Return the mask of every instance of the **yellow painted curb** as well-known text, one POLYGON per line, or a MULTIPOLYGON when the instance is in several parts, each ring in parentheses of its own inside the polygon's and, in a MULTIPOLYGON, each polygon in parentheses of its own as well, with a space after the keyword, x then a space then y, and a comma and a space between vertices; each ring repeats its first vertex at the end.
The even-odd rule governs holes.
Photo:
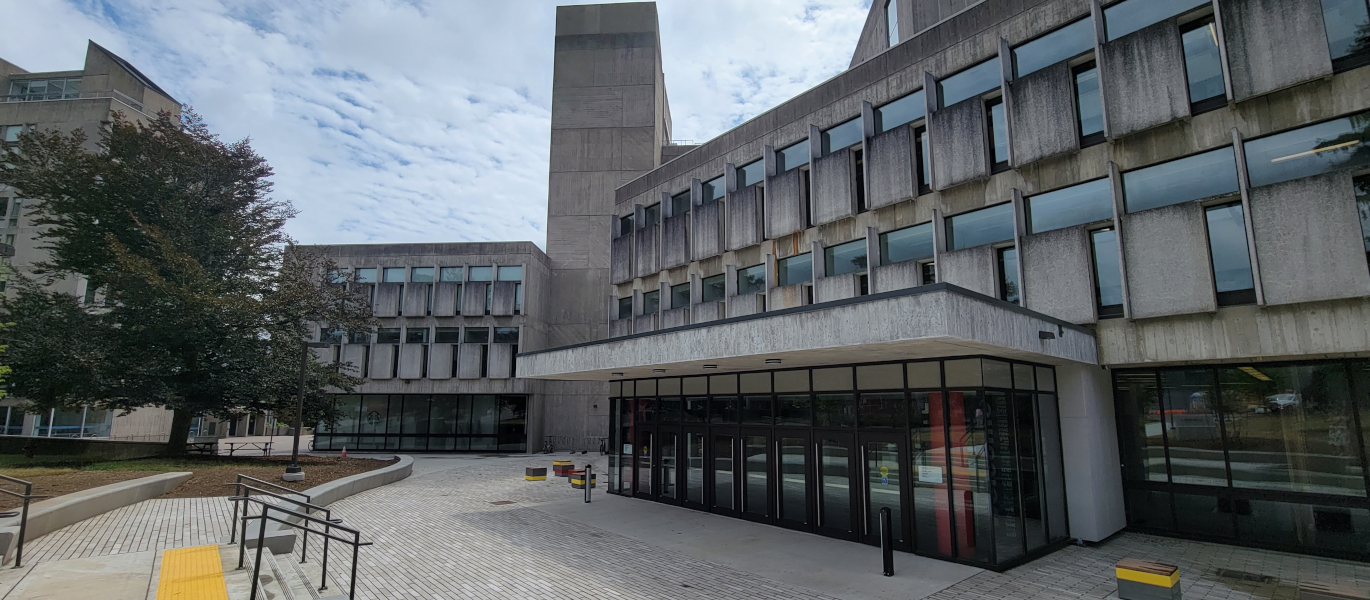
POLYGON ((1121 580, 1126 580, 1144 584, 1166 588, 1171 588, 1178 584, 1180 578, 1178 570, 1168 576, 1147 573, 1121 568, 1115 567, 1116 577, 1121 580))

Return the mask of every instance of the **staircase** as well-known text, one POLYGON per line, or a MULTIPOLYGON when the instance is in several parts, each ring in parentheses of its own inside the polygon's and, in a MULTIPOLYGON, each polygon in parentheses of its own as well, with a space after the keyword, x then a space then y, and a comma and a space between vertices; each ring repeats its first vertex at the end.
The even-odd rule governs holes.
POLYGON ((217 545, 163 551, 158 575, 153 585, 156 600, 346 600, 346 589, 330 578, 326 590, 318 590, 322 570, 320 565, 312 560, 300 563, 294 554, 275 555, 269 552, 262 552, 262 565, 258 572, 257 596, 250 599, 256 552, 246 552, 243 569, 237 569, 239 547, 235 544, 217 545), (218 569, 209 568, 205 557, 212 554, 218 569))

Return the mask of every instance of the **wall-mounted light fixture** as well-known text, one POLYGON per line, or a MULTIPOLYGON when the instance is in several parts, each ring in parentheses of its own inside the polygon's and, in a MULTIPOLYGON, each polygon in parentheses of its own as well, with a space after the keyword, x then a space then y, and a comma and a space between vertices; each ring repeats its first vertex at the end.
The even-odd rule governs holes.
POLYGON ((653 369, 652 373, 661 374, 659 373, 664 373, 667 371, 664 369, 653 369))
POLYGON ((1053 332, 1047 331, 1039 331, 1039 340, 1047 340, 1056 339, 1057 335, 1053 332))
POLYGON ((717 365, 711 364, 710 364, 701 365, 703 369, 717 369, 717 365))
POLYGON ((777 358, 774 358, 770 359, 765 359, 765 364, 781 364, 782 360, 777 358))
POLYGON ((620 377, 624 376, 624 373, 620 372, 611 373, 611 376, 616 377, 620 377))

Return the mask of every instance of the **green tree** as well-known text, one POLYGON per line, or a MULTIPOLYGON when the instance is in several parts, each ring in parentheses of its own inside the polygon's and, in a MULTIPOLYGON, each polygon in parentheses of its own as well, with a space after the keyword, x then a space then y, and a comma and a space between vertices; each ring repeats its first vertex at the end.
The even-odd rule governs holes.
MULTIPOLYGON (((2 306, 16 325, 2 334, 10 348, 11 392, 32 401, 38 409, 89 406, 119 410, 162 405, 174 411, 168 452, 183 453, 192 418, 205 413, 222 417, 269 410, 293 420, 302 341, 312 338, 315 323, 328 323, 347 330, 370 329, 369 303, 335 282, 336 267, 320 253, 294 252, 282 226, 295 214, 289 203, 269 197, 271 169, 246 140, 226 144, 210 132, 199 117, 187 109, 179 120, 165 112, 145 124, 117 117, 103 130, 93 153, 82 132, 25 131, 16 148, 4 154, 0 180, 30 200, 40 239, 50 256, 33 279, 18 278, 17 294, 2 306), (82 306, 80 299, 43 289, 46 282, 82 276, 104 296, 99 306, 82 306)), ((349 392, 360 380, 336 367, 310 362, 306 419, 332 419, 320 390, 327 386, 349 392)))

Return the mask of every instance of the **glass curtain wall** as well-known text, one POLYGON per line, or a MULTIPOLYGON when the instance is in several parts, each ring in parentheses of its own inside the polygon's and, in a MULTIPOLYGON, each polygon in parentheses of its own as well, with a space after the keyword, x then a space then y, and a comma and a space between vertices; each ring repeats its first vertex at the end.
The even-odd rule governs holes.
POLYGON ((1051 550, 1068 536, 1054 374, 1050 367, 990 358, 964 358, 612 382, 610 491, 869 544, 878 544, 879 510, 890 508, 897 549, 997 569, 1009 568, 1051 550))
POLYGON ((366 394, 362 395, 336 395, 333 400, 340 416, 335 424, 321 423, 316 430, 315 448, 319 450, 340 450, 345 447, 354 450, 391 450, 523 452, 527 450, 527 396, 511 395, 477 395, 425 394, 387 395, 366 394))
POLYGON ((1370 500, 1367 496, 1366 421, 1370 407, 1370 360, 1286 363, 1256 363, 1115 372, 1114 381, 1129 526, 1141 530, 1361 560, 1369 559, 1370 500))

